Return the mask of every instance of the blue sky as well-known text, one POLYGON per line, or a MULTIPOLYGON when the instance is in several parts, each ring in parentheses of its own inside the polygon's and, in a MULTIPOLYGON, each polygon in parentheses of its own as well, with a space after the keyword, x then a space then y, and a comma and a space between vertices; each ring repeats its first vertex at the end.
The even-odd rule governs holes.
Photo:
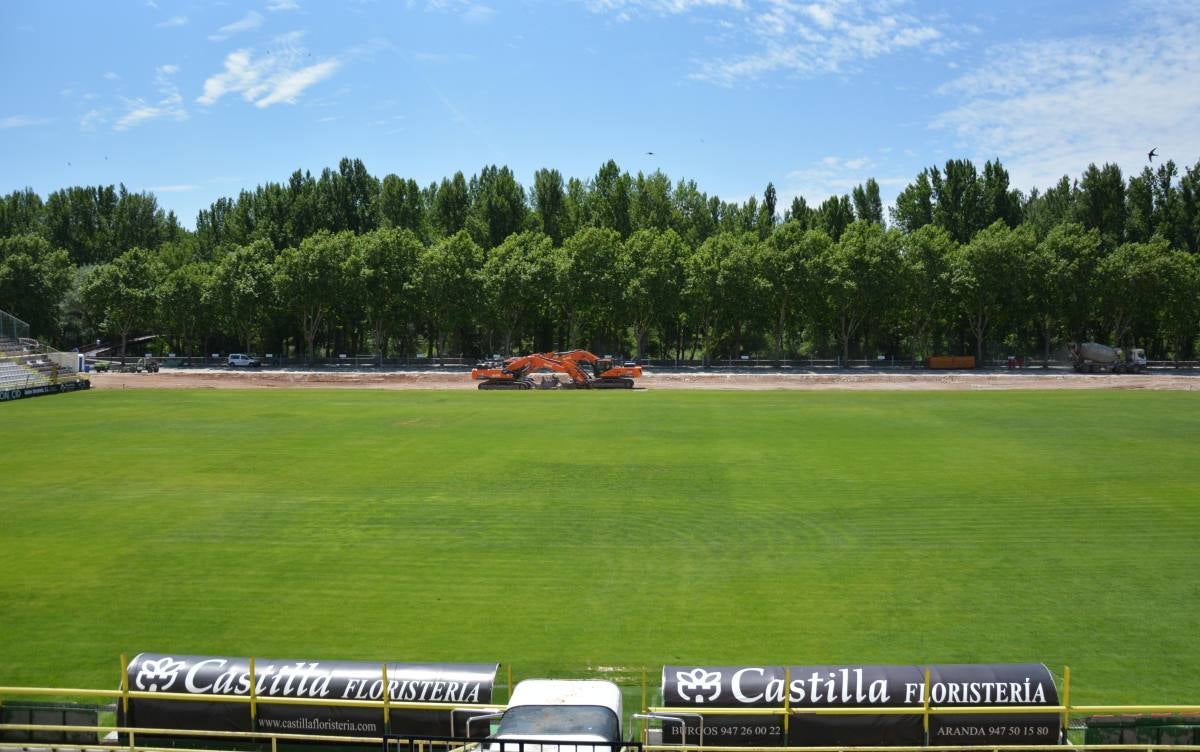
POLYGON ((134 0, 127 2, 7 2, 0 19, 0 193, 29 186, 43 194, 63 186, 124 183, 132 190, 150 190, 189 227, 211 201, 268 180, 283 181, 296 168, 318 171, 345 156, 360 157, 377 177, 392 172, 425 184, 461 169, 468 176, 487 163, 508 164, 526 187, 541 166, 586 179, 609 157, 631 172, 661 170, 729 200, 746 198, 774 182, 784 204, 803 194, 812 204, 875 176, 888 202, 922 168, 955 157, 1002 158, 1018 188, 1045 187, 1065 173, 1075 177, 1091 162, 1117 161, 1127 172, 1140 170, 1151 147, 1181 163, 1195 164, 1200 152, 1200 3, 1137 2, 936 3, 896 0, 410 0, 406 2, 260 0, 256 3, 134 0))

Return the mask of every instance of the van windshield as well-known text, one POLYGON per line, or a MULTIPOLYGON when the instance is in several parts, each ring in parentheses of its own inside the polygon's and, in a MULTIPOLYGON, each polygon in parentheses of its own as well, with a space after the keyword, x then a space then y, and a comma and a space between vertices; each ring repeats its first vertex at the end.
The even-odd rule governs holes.
POLYGON ((535 739, 543 737, 563 735, 594 735, 610 741, 620 741, 619 722, 612 710, 601 706, 530 705, 514 707, 507 710, 501 720, 497 736, 522 735, 535 739))

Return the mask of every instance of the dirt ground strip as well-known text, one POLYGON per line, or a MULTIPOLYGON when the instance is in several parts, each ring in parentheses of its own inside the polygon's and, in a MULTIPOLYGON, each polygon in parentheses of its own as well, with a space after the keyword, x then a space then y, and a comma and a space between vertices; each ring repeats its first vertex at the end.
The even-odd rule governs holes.
MULTIPOLYGON (((878 390, 895 391, 1073 389, 1122 389, 1200 391, 1200 373, 1156 373, 1141 375, 1083 375, 1060 371, 915 373, 878 372, 784 373, 775 372, 759 374, 701 372, 671 373, 648 371, 638 383, 639 389, 697 389, 747 391, 772 390, 878 390)), ((166 369, 155 374, 92 373, 92 387, 102 389, 151 388, 210 388, 233 389, 279 388, 363 388, 409 390, 476 389, 476 384, 464 372, 392 372, 278 371, 180 370, 166 369)))

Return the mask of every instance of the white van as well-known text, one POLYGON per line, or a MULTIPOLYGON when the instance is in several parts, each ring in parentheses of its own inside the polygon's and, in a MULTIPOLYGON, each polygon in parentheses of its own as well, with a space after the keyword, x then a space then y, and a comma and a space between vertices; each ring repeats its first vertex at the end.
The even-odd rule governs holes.
POLYGON ((621 741, 622 697, 618 686, 609 681, 536 679, 518 682, 492 739, 497 741, 536 742, 519 744, 493 744, 488 748, 493 752, 618 752, 621 741), (553 741, 558 744, 536 744, 553 741))

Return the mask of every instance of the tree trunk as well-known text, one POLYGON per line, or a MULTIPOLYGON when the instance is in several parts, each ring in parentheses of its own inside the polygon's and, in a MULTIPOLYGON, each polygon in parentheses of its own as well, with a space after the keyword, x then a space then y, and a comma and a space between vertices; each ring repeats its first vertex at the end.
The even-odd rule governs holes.
POLYGON ((844 368, 848 367, 849 359, 849 339, 855 328, 847 315, 841 315, 840 329, 842 344, 842 361, 841 366, 844 368))
POLYGON ((382 319, 377 319, 374 323, 372 330, 373 341, 379 367, 382 367, 383 361, 383 350, 382 323, 382 319))
POLYGON ((780 303, 778 321, 776 335, 776 357, 779 361, 784 359, 784 353, 783 342, 785 334, 786 323, 785 318, 785 305, 780 303))
POLYGON ((1044 349, 1044 367, 1048 366, 1050 354, 1050 332, 1051 322, 1047 318, 1043 323, 1044 349))
POLYGON ((921 353, 921 343, 923 339, 924 329, 922 325, 914 324, 911 333, 911 351, 910 356, 914 363, 918 360, 920 355, 925 353, 921 353))
POLYGON ((981 314, 976 316, 976 323, 974 327, 974 332, 976 340, 976 367, 981 367, 983 362, 982 355, 983 342, 986 325, 986 318, 981 314))

